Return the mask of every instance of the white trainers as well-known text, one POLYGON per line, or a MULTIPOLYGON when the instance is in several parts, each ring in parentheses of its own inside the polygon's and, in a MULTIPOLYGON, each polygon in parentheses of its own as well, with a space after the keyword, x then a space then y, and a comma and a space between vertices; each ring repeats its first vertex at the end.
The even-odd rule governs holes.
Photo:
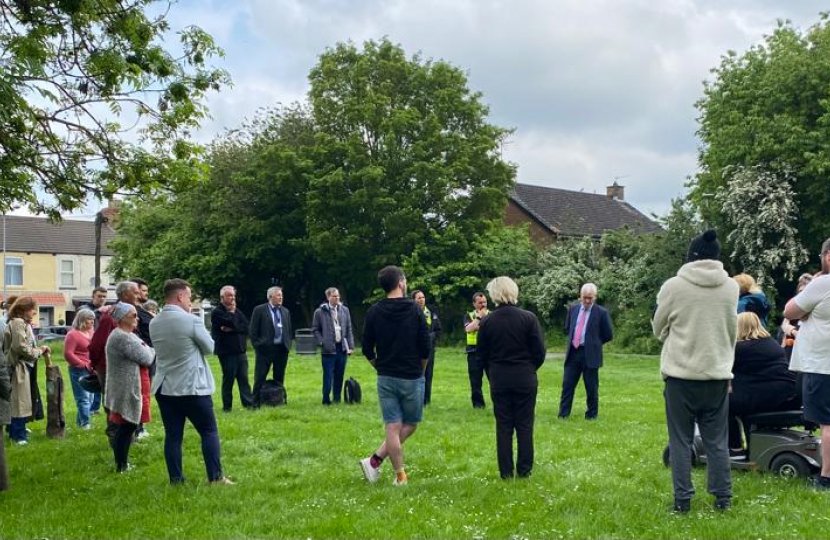
POLYGON ((18 446, 24 446, 28 444, 28 441, 26 440, 17 440, 13 442, 18 446))
POLYGON ((371 458, 367 457, 368 458, 361 459, 359 462, 366 480, 370 483, 374 483, 378 481, 380 474, 380 469, 376 468, 371 465, 371 458))
POLYGON ((150 434, 147 430, 146 428, 145 428, 136 435, 136 439, 139 440, 144 439, 150 436, 150 434))
POLYGON ((393 486, 406 486, 408 483, 408 479, 403 479, 405 480, 400 481, 396 478, 393 482, 393 486))

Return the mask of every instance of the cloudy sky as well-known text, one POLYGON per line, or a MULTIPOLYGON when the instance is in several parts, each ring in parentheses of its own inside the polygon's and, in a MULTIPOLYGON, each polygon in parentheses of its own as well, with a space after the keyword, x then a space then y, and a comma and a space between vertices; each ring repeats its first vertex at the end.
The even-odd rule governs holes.
POLYGON ((503 0, 180 0, 169 13, 173 29, 195 24, 210 32, 227 53, 219 64, 230 72, 235 86, 209 98, 212 117, 197 136, 205 142, 224 129, 235 127, 261 107, 305 99, 308 73, 326 47, 348 39, 356 43, 385 36, 402 45, 409 56, 420 51, 424 57, 445 60, 467 71, 471 88, 482 92, 494 123, 517 130, 503 152, 506 158, 518 165, 518 182, 601 193, 616 179, 626 187, 626 199, 644 212, 665 213, 671 198, 682 195, 686 178, 696 172, 696 102, 702 95, 702 82, 727 50, 743 51, 775 29, 777 19, 788 19, 804 31, 817 21, 823 2, 808 0, 503 0))

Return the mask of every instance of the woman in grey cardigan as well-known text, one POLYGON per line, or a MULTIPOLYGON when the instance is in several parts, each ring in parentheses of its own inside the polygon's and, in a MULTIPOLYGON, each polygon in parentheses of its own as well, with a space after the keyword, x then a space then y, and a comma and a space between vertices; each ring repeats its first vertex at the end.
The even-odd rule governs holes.
POLYGON ((119 425, 113 441, 113 448, 117 471, 123 472, 129 469, 128 460, 129 452, 133 437, 139 423, 145 424, 150 421, 150 411, 149 392, 150 388, 149 367, 152 363, 155 355, 154 350, 145 344, 134 332, 138 322, 135 306, 119 301, 109 314, 117 321, 118 326, 109 336, 106 346, 107 367, 105 404, 110 410, 110 421, 119 425))

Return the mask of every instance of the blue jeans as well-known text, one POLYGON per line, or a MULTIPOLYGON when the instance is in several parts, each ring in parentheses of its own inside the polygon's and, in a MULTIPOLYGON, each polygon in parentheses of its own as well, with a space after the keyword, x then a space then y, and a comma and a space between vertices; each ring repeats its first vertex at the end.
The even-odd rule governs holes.
POLYGON ((90 423, 90 405, 92 401, 92 394, 86 391, 81 387, 79 382, 80 378, 90 373, 85 368, 80 368, 69 366, 69 372, 72 389, 77 409, 76 420, 77 426, 84 427, 90 423))
POLYGON ((168 396, 161 394, 160 388, 156 396, 165 430, 164 453, 169 477, 171 484, 183 483, 185 479, 182 467, 182 446, 185 424, 185 420, 189 420, 201 437, 201 446, 207 474, 209 481, 220 480, 223 476, 220 459, 220 440, 211 396, 168 396))
POLYGON ((323 396, 323 404, 331 404, 330 395, 333 385, 333 398, 334 402, 340 402, 343 383, 347 360, 347 355, 343 349, 341 344, 337 344, 335 354, 322 354, 323 382, 322 394, 323 396))
POLYGON ((99 411, 101 407, 102 399, 102 393, 91 393, 92 398, 92 402, 90 408, 90 413, 95 413, 99 411))
POLYGON ((425 380, 423 376, 413 380, 378 375, 377 384, 378 397, 383 418, 385 424, 396 423, 417 424, 422 420, 425 380))
POLYGON ((26 422, 26 418, 22 417, 17 417, 19 418, 12 417, 9 427, 9 433, 11 440, 16 442, 23 441, 27 441, 26 422))

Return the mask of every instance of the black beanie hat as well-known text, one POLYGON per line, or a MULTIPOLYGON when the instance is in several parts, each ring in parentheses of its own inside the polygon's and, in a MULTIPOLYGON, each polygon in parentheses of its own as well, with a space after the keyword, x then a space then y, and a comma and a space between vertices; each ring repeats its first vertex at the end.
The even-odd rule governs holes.
POLYGON ((720 247, 715 230, 709 230, 693 239, 690 244, 687 255, 687 262, 692 262, 700 260, 709 259, 719 259, 720 247))

